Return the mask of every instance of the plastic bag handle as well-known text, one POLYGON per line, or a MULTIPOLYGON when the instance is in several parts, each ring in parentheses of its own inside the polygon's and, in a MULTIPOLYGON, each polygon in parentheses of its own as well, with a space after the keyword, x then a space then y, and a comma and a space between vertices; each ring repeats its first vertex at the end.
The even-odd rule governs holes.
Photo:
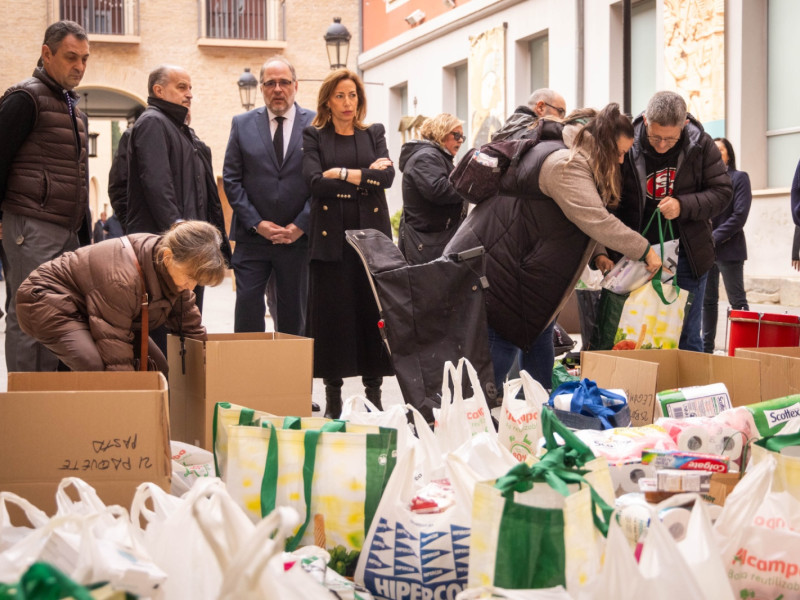
POLYGON ((7 503, 13 504, 22 510, 30 523, 34 528, 43 527, 49 519, 46 513, 27 500, 12 492, 4 491, 0 493, 0 529, 10 525, 11 521, 6 507, 7 503))

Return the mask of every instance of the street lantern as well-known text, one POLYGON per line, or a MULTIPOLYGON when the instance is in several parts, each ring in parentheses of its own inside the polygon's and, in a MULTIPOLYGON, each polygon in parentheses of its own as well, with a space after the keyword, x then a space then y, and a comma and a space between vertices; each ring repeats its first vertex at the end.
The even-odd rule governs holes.
POLYGON ((88 136, 89 136, 88 143, 89 147, 88 154, 89 157, 97 157, 97 139, 99 135, 98 133, 89 133, 88 136))
POLYGON ((345 26, 341 24, 341 17, 333 17, 333 23, 327 30, 324 36, 326 44, 331 70, 346 67, 347 58, 348 54, 351 35, 345 26))
POLYGON ((239 88, 240 96, 242 107, 246 110, 252 109, 255 105, 256 90, 258 86, 258 82, 254 75, 250 72, 250 68, 246 67, 240 76, 237 83, 239 88))

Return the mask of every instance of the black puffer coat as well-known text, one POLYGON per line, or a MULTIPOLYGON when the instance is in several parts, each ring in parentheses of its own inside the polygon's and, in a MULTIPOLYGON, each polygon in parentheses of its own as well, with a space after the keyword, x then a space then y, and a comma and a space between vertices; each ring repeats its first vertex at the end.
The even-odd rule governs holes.
POLYGON ((486 294, 488 324, 501 336, 521 348, 527 348, 539 335, 549 322, 573 276, 589 242, 589 237, 564 216, 557 204, 540 191, 538 179, 542 163, 550 154, 566 147, 561 141, 547 141, 537 145, 525 155, 518 170, 518 178, 526 182, 525 196, 496 196, 476 206, 446 248, 445 253, 458 252, 481 245, 487 252, 486 274, 489 284, 486 294))
MULTIPOLYGON (((689 119, 680 143, 682 147, 679 154, 672 195, 680 201, 681 209, 677 222, 680 233, 680 252, 685 253, 695 277, 700 277, 710 269, 715 261, 715 255, 711 219, 727 207, 732 197, 732 184, 719 151, 711 137, 704 131, 702 126, 692 115, 688 115, 689 119)), ((641 232, 645 225, 644 218, 647 177, 642 137, 647 135, 642 113, 634 120, 635 137, 634 146, 626 155, 622 170, 623 188, 620 205, 616 214, 626 225, 641 232)))
POLYGON ((487 251, 486 274, 489 284, 486 294, 488 324, 503 338, 525 350, 563 308, 598 242, 614 248, 633 260, 642 259, 650 246, 644 238, 624 225, 606 209, 606 203, 598 194, 591 163, 591 139, 586 140, 586 146, 572 152, 567 149, 579 129, 576 125, 564 128, 555 121, 540 120, 539 143, 524 155, 515 174, 507 173, 500 184, 503 190, 517 195, 493 197, 478 205, 469 215, 446 249, 445 253, 462 251, 480 245, 487 251))

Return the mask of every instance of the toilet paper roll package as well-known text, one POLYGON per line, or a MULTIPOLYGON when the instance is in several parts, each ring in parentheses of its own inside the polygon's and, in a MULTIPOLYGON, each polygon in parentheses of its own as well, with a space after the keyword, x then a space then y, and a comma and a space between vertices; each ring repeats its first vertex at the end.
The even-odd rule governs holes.
POLYGON ((732 407, 730 396, 726 387, 723 383, 715 383, 710 385, 686 387, 663 391, 656 394, 657 405, 663 416, 675 418, 698 417, 712 417, 732 407))

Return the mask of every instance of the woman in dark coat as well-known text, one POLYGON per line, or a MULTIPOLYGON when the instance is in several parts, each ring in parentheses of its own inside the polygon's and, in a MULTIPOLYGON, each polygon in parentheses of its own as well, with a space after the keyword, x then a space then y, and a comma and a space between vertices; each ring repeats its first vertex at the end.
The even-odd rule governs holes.
MULTIPOLYGON (((196 339, 205 339, 206 335, 192 290, 198 285, 217 285, 223 281, 227 267, 221 248, 222 238, 214 225, 199 221, 184 221, 176 224, 163 235, 137 234, 111 239, 64 254, 37 267, 20 286, 17 296, 17 312, 21 329, 45 346, 73 371, 130 371, 136 368, 141 337, 142 293, 148 293, 149 330, 166 323, 168 330, 196 339)), ((156 369, 166 372, 168 363, 151 338, 148 355, 156 369)))
POLYGON ((403 195, 403 214, 399 229, 399 247, 409 264, 421 264, 429 262, 441 256, 444 248, 466 216, 467 203, 456 191, 448 179, 454 167, 453 160, 464 140, 462 121, 452 114, 443 113, 425 121, 420 129, 421 140, 411 140, 402 146, 399 162, 400 169, 403 173, 402 189, 403 195))
POLYGON ((749 214, 752 198, 751 184, 747 173, 736 169, 736 161, 733 147, 726 138, 715 138, 715 142, 727 167, 733 188, 733 199, 724 211, 712 219, 713 235, 715 250, 715 262, 708 274, 703 305, 703 350, 708 353, 713 353, 718 319, 719 281, 721 274, 730 306, 734 310, 749 310, 744 284, 743 267, 747 254, 745 235, 743 229, 749 214))
POLYGON ((329 75, 320 87, 316 119, 304 131, 303 171, 312 193, 309 245, 310 259, 307 334, 314 339, 314 376, 323 378, 326 389, 326 416, 338 417, 341 411, 343 377, 362 376, 367 398, 380 407, 382 377, 394 374, 388 354, 381 341, 378 328, 378 310, 364 267, 355 251, 347 244, 344 233, 347 229, 376 229, 391 237, 391 227, 384 189, 391 186, 395 173, 387 150, 384 127, 380 124, 365 125, 366 99, 363 85, 356 73, 340 68, 329 75))

